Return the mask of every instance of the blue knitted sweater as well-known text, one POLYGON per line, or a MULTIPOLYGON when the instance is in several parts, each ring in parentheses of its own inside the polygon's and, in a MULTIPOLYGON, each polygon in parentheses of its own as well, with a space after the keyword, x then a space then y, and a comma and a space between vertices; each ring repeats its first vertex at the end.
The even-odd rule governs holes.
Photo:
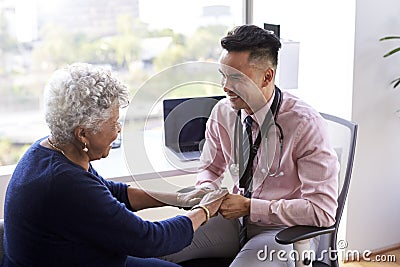
POLYGON ((109 181, 102 178, 90 165, 89 172, 70 161, 59 152, 40 146, 40 140, 31 146, 19 162, 12 176, 6 192, 4 215, 5 219, 5 255, 2 266, 84 266, 88 267, 93 266, 101 267, 134 266, 126 263, 128 255, 140 258, 155 257, 165 255, 176 252, 189 245, 193 237, 192 223, 187 216, 178 216, 167 220, 156 222, 145 221, 134 214, 128 200, 126 184, 109 181))

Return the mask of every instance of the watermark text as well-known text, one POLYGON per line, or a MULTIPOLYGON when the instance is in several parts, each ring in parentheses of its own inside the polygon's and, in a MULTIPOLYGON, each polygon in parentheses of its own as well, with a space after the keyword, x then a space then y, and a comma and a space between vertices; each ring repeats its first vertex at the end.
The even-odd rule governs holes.
POLYGON ((356 250, 351 250, 347 249, 347 242, 342 240, 338 242, 338 249, 334 250, 330 248, 327 250, 323 250, 318 254, 313 250, 308 250, 298 251, 293 249, 288 251, 286 250, 277 250, 271 249, 269 250, 267 245, 262 249, 257 252, 257 259, 261 261, 280 261, 284 262, 289 261, 301 261, 304 263, 310 263, 315 260, 319 261, 326 260, 334 261, 338 260, 345 261, 355 261, 378 262, 397 262, 396 255, 386 254, 373 254, 371 250, 366 250, 362 251, 356 250))

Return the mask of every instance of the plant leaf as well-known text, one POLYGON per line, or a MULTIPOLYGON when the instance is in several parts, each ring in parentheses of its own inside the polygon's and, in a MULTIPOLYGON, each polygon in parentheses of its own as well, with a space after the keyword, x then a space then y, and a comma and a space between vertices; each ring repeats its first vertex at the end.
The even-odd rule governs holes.
POLYGON ((400 78, 398 78, 394 80, 390 83, 395 85, 392 86, 394 87, 392 88, 396 88, 400 83, 400 78))
POLYGON ((395 39, 400 39, 400 36, 385 36, 387 37, 383 37, 378 40, 380 41, 388 40, 395 39))
POLYGON ((390 51, 391 52, 386 53, 383 57, 387 57, 395 53, 400 51, 400 47, 399 47, 395 49, 390 51))

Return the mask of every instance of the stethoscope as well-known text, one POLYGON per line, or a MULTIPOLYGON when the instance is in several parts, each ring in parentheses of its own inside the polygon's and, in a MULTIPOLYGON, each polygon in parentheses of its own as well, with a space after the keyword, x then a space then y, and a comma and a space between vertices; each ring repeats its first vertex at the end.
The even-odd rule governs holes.
MULTIPOLYGON (((271 177, 278 177, 283 176, 283 172, 280 169, 282 157, 283 139, 284 138, 283 133, 281 126, 277 122, 278 115, 282 101, 282 93, 280 89, 275 85, 275 94, 273 102, 270 108, 270 112, 268 112, 265 118, 255 141, 252 147, 253 152, 255 157, 261 143, 261 139, 265 137, 267 140, 268 134, 272 126, 275 125, 278 130, 279 147, 278 164, 277 169, 273 172, 271 172, 271 168, 268 168, 268 147, 266 154, 266 163, 267 171, 265 168, 261 169, 261 172, 271 177), (273 122, 270 121, 273 114, 273 122)), ((234 131, 234 143, 233 147, 234 155, 234 163, 230 165, 229 169, 232 175, 236 176, 243 175, 244 165, 242 141, 243 135, 243 126, 240 121, 241 115, 241 110, 238 110, 235 122, 234 131), (239 152, 237 148, 239 142, 239 152)))

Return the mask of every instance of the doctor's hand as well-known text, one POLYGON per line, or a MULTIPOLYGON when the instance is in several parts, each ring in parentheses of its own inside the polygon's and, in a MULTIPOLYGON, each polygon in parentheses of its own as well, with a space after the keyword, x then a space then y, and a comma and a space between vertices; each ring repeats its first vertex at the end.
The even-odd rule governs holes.
POLYGON ((226 195, 220 207, 219 211, 224 218, 226 219, 230 219, 239 218, 243 216, 251 214, 250 213, 250 204, 251 200, 241 195, 235 194, 229 194, 227 195, 226 195))

